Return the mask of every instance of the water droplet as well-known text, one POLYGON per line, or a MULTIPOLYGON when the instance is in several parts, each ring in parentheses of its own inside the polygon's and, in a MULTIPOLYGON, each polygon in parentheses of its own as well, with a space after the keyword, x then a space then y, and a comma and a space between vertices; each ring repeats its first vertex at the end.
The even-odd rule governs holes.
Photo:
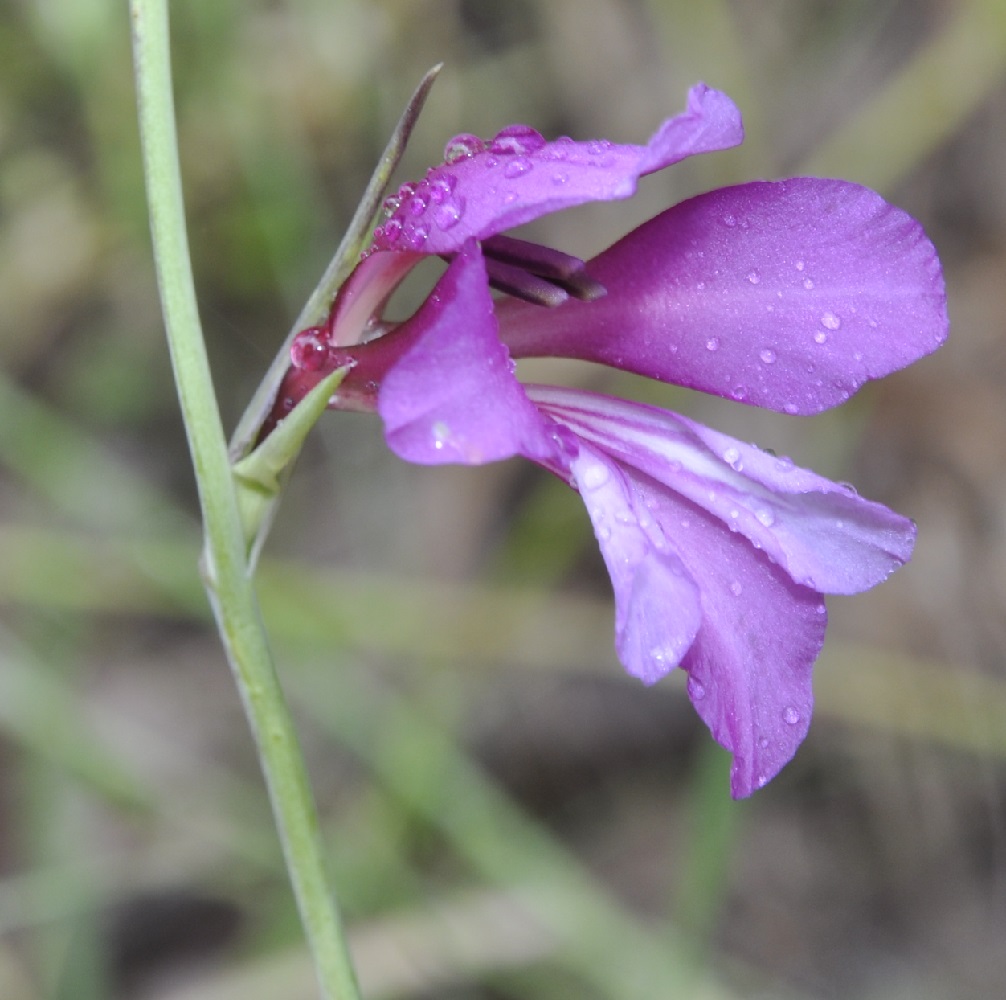
POLYGON ((438 228, 444 231, 450 230, 460 222, 462 217, 464 204, 462 199, 456 200, 452 199, 443 202, 434 209, 433 219, 438 228))
POLYGON ((765 364, 774 364, 777 357, 775 352, 771 349, 766 348, 761 351, 759 355, 761 361, 765 364))
POLYGON ((391 195, 384 199, 382 206, 386 214, 391 215, 400 208, 400 200, 396 195, 391 195))
POLYGON ((588 490, 596 490, 603 486, 607 481, 609 477, 609 473, 607 467, 601 464, 596 464, 588 467, 583 474, 582 481, 584 488, 588 490))
POLYGON ((557 185, 564 185, 568 180, 568 174, 561 172, 557 172, 552 175, 552 182, 557 185))
POLYGON ((700 701, 706 696, 706 690, 703 684, 690 676, 687 685, 689 695, 693 701, 700 701))
POLYGON ((738 508, 732 508, 729 512, 729 517, 733 520, 738 520, 740 512, 738 508))
POLYGON ((722 219, 723 224, 728 227, 732 227, 736 226, 737 222, 736 217, 731 214, 725 214, 722 219))
POLYGON ((770 743, 769 739, 764 736, 759 739, 758 744, 761 749, 765 750, 769 747, 770 743))
POLYGON ((456 185, 456 179, 450 175, 442 175, 431 178, 430 189, 430 200, 434 205, 442 204, 450 195, 456 185))
POLYGON ((601 541, 606 541, 610 539, 611 535, 611 529, 606 525, 601 525, 597 527, 596 532, 597 538, 601 541))
POLYGON ((817 331, 814 335, 814 339, 817 344, 822 344, 826 343, 827 339, 827 334, 823 331, 817 331))
POLYGON ((421 217, 426 210, 427 206, 426 200, 417 193, 407 201, 405 205, 405 211, 410 215, 414 217, 421 217))
POLYGON ((839 329, 841 325, 841 319, 832 312, 826 312, 821 316, 820 321, 821 323, 826 329, 834 331, 839 329))
POLYGON ((804 270, 805 264, 803 260, 797 260, 794 265, 796 270, 801 272, 804 270))
POLYGON ((786 708, 783 713, 783 720, 788 725, 795 725, 799 723, 800 719, 800 713, 794 708, 791 706, 786 708))
POLYGON ((437 450, 442 450, 449 437, 450 433, 448 425, 442 421, 438 421, 433 424, 432 428, 434 448, 437 450))
POLYGON ((775 516, 769 509, 758 509, 755 514, 757 520, 765 527, 772 527, 775 523, 775 516))
POLYGON ((518 157, 508 162, 505 167, 503 172, 505 177, 511 179, 523 176, 532 170, 532 162, 524 157, 518 157))
POLYGON ((707 340, 705 345, 707 350, 711 352, 714 352, 718 350, 720 345, 720 340, 716 337, 712 337, 707 340))
POLYGON ((480 137, 467 133, 462 133, 451 138, 444 147, 444 163, 453 164, 465 159, 470 158, 486 150, 486 145, 480 137))
POLYGON ((730 583, 729 588, 731 592, 735 597, 739 597, 743 592, 743 586, 739 581, 735 580, 730 583))
POLYGON ((656 666, 663 669, 669 669, 676 665, 676 658, 674 648, 658 646, 650 650, 650 656, 656 666))
POLYGON ((406 222, 402 228, 402 240, 409 249, 418 251, 421 250, 429 236, 429 227, 423 224, 414 224, 410 222, 406 222))
POLYGON ((291 363, 296 367, 308 371, 319 371, 324 367, 328 358, 329 348, 326 335, 321 327, 310 327, 298 333, 291 345, 290 352, 291 363))
POLYGON ((754 285, 758 284, 760 281, 760 277, 757 271, 754 270, 748 273, 747 278, 748 282, 754 285))
POLYGON ((826 605, 822 601, 816 608, 817 614, 821 615, 825 615, 827 611, 826 605))
POLYGON ((736 469, 741 465, 741 455, 739 450, 735 447, 728 447, 723 454, 723 459, 727 464, 736 469))
POLYGON ((515 124, 506 127, 498 132, 489 143, 489 148, 491 152, 499 154, 532 154, 543 148, 546 144, 544 137, 536 130, 530 126, 521 124, 515 124))
POLYGON ((803 287, 807 290, 812 290, 815 286, 813 280, 809 278, 805 278, 802 283, 803 287))
POLYGON ((791 415, 795 415, 799 412, 799 408, 797 404, 793 402, 786 402, 783 408, 786 413, 791 415))
POLYGON ((402 224, 400 220, 394 217, 387 220, 383 227, 377 227, 381 230, 380 237, 375 229, 375 242, 379 242, 384 246, 392 247, 397 243, 401 236, 402 230, 402 224))

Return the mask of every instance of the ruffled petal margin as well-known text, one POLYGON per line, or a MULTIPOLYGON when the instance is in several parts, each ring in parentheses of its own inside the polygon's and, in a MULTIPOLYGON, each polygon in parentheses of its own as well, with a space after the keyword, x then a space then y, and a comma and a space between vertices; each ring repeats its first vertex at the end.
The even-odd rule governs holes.
POLYGON ((634 193, 638 178, 697 154, 730 148, 743 142, 743 128, 739 111, 727 95, 699 83, 689 91, 687 111, 664 122, 645 145, 618 145, 605 140, 577 142, 567 138, 548 143, 531 128, 512 125, 507 142, 482 144, 484 148, 433 169, 424 180, 401 191, 396 209, 375 234, 376 249, 441 254, 456 253, 468 238, 484 239, 550 213, 584 203, 628 198, 634 193))

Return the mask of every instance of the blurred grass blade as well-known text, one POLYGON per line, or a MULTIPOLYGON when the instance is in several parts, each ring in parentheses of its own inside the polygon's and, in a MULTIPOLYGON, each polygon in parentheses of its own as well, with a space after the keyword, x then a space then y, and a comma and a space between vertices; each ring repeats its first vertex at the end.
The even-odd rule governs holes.
POLYGON ((915 54, 914 58, 842 126, 816 148, 795 172, 800 174, 844 177, 887 191, 960 128, 1002 79, 1006 68, 1006 6, 999 0, 973 0, 956 5, 956 15, 915 54))

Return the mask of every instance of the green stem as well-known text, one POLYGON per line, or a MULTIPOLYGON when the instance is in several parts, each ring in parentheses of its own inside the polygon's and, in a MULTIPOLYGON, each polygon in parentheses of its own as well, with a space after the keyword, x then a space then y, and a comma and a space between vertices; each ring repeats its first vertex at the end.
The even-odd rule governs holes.
POLYGON ((328 886, 315 807, 292 721, 274 668, 250 574, 238 501, 200 326, 189 258, 177 148, 171 80, 167 0, 130 0, 141 134, 155 259, 172 363, 199 491, 205 535, 203 562, 204 582, 257 746, 286 862, 325 1000, 358 1000, 359 992, 335 902, 328 886))

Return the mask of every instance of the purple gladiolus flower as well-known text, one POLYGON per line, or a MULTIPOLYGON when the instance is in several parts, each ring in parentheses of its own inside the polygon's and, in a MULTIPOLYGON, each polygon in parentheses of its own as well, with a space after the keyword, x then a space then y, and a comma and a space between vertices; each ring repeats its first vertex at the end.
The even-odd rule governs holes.
POLYGON ((812 708, 811 671, 823 643, 826 615, 822 593, 850 594, 872 587, 909 559, 916 534, 912 522, 792 463, 669 412, 576 389, 520 384, 512 358, 550 356, 585 359, 785 413, 814 413, 844 401, 867 380, 884 376, 935 350, 947 335, 945 296, 938 258, 918 224, 869 190, 841 181, 801 178, 718 189, 670 208, 589 262, 502 235, 503 230, 573 204, 629 197, 639 177, 692 155, 737 145, 743 136, 739 113, 727 96, 701 85, 692 89, 686 112, 665 122, 644 147, 545 139, 527 126, 512 126, 488 141, 462 135, 448 143, 444 163, 395 195, 367 253, 336 299, 327 323, 300 333, 271 423, 281 418, 323 376, 343 364, 352 367, 330 405, 379 413, 390 449, 411 462, 478 464, 520 455, 535 461, 579 491, 585 503, 614 587, 616 651, 628 672, 651 684, 677 666, 687 671, 689 696, 714 737, 733 754, 731 793, 744 797, 773 777, 792 756, 807 732, 812 708), (405 322, 390 324, 381 313, 390 293, 417 262, 430 253, 450 262, 425 303, 405 322), (511 294, 494 300, 491 285, 511 294))

